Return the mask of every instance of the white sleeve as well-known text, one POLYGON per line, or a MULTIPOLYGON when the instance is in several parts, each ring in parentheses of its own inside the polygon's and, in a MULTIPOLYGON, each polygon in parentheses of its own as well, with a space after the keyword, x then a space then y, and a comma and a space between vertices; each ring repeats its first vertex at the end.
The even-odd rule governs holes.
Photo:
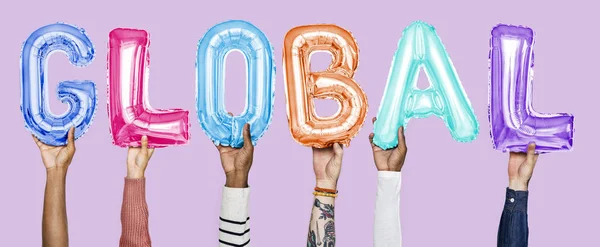
POLYGON ((375 208, 374 237, 374 247, 401 247, 402 245, 400 217, 400 200, 401 178, 401 173, 399 172, 380 171, 378 174, 378 183, 375 208))
POLYGON ((248 211, 249 199, 249 188, 232 188, 224 187, 223 189, 219 231, 219 247, 243 246, 246 247, 250 246, 250 232, 248 211))

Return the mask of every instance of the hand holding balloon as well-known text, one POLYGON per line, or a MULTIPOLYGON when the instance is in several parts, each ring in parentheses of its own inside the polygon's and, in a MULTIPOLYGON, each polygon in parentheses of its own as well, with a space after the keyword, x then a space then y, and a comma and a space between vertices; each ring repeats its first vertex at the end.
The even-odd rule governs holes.
POLYGON ((531 178, 539 155, 536 151, 536 143, 530 143, 527 148, 527 153, 519 152, 511 152, 509 158, 508 172, 509 178, 509 188, 516 191, 527 191, 529 182, 531 178))
POLYGON ((316 179, 317 187, 321 188, 332 189, 336 190, 338 181, 341 171, 342 162, 343 154, 343 149, 341 144, 335 143, 333 146, 325 148, 313 148, 313 166, 315 174, 316 179))
MULTIPOLYGON (((373 141, 375 134, 371 133, 369 136, 369 140, 372 148, 374 161, 378 171, 389 171, 400 172, 404 164, 407 153, 407 148, 405 140, 404 132, 404 128, 401 126, 398 130, 398 144, 395 148, 386 150, 376 145, 373 141)), ((372 119, 373 125, 376 121, 376 117, 372 119)))
POLYGON ((48 173, 55 171, 60 171, 66 173, 67 169, 71 162, 75 153, 76 148, 74 143, 75 141, 75 128, 71 127, 68 132, 67 144, 63 146, 52 146, 42 143, 38 138, 33 135, 32 136, 41 153, 42 160, 46 168, 48 173))
POLYGON ((141 139, 141 147, 129 147, 127 157, 127 178, 134 179, 145 178, 145 171, 150 159, 154 152, 154 148, 148 148, 148 137, 144 135, 141 139))
POLYGON ((225 186, 231 188, 248 188, 248 182, 249 172, 252 165, 254 148, 250 131, 250 124, 245 124, 243 128, 243 138, 244 140, 242 148, 235 148, 228 146, 216 145, 219 152, 223 168, 226 175, 226 182, 225 186))

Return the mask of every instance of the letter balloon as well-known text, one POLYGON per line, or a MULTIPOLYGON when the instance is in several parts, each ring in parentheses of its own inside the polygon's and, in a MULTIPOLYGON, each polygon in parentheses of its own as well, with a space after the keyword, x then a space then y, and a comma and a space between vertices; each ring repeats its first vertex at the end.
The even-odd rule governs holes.
POLYGON ((175 145, 182 145, 187 143, 189 139, 189 112, 181 109, 173 109, 167 110, 155 109, 150 106, 148 95, 149 51, 149 34, 143 30, 118 28, 111 31, 109 35, 108 80, 108 109, 111 135, 113 140, 113 144, 121 147, 140 146, 142 136, 148 136, 148 146, 152 148, 160 148, 175 145))
POLYGON ((473 140, 478 136, 479 126, 473 109, 450 58, 441 40, 437 34, 434 27, 424 22, 418 21, 413 23, 404 30, 393 59, 387 83, 374 127, 374 143, 385 150, 398 145, 397 131, 400 126, 406 126, 411 118, 426 118, 432 115, 440 117, 449 129, 453 138, 460 142, 468 142, 473 140), (421 90, 417 87, 418 77, 421 68, 424 68, 431 85, 426 89, 421 90))
POLYGON ((533 109, 532 102, 533 57, 534 31, 526 27, 501 24, 493 28, 492 32, 490 53, 489 118, 493 143, 494 148, 501 151, 526 152, 528 144, 533 141, 536 145, 536 152, 543 153, 570 150, 573 144, 573 132, 574 116, 565 113, 551 114, 538 113, 533 109))
POLYGON ((32 33, 24 43, 21 55, 21 109, 25 122, 26 128, 43 143, 54 146, 66 145, 68 129, 75 127, 75 138, 81 137, 90 128, 97 106, 96 87, 92 81, 85 80, 83 81, 73 80, 60 82, 57 89, 58 97, 62 102, 68 105, 67 111, 59 116, 51 111, 48 98, 48 75, 47 66, 50 55, 58 51, 65 53, 68 57, 71 64, 75 66, 82 67, 89 65, 93 60, 95 52, 91 41, 83 29, 62 23, 58 23, 42 27, 32 33))
POLYGON ((252 24, 239 20, 233 20, 214 25, 199 42, 197 54, 197 108, 199 120, 204 131, 211 140, 217 145, 229 146, 237 148, 243 146, 243 125, 249 123, 253 145, 264 135, 272 119, 274 103, 275 77, 275 64, 273 60, 273 49, 265 34, 252 24), (244 55, 246 63, 246 80, 247 92, 245 108, 239 116, 230 116, 225 108, 225 64, 228 54, 234 51, 239 51, 244 55))
POLYGON ((350 32, 336 25, 321 24, 295 27, 286 34, 284 41, 283 60, 285 75, 284 74, 287 103, 287 111, 290 131, 294 139, 301 144, 318 148, 330 147, 335 143, 348 145, 351 139, 358 133, 364 122, 368 108, 366 95, 353 78, 358 65, 358 46, 350 32), (321 117, 316 114, 313 99, 333 99, 337 101, 339 106, 337 113, 328 117, 321 117), (332 62, 326 70, 317 72, 310 71, 310 56, 315 52, 329 52, 332 56, 332 62))

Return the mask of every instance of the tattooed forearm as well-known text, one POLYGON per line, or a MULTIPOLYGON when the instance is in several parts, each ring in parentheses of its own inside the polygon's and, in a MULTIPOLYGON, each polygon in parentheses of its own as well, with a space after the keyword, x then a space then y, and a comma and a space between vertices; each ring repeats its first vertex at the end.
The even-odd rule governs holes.
POLYGON ((307 244, 308 247, 335 247, 335 232, 334 213, 334 209, 333 200, 331 200, 331 203, 325 203, 329 200, 328 198, 322 199, 324 202, 315 197, 312 211, 308 237, 307 244))
POLYGON ((329 221, 325 224, 325 232, 323 240, 324 244, 325 244, 324 247, 334 247, 335 245, 336 236, 335 235, 335 224, 333 220, 329 221))
POLYGON ((320 232, 318 222, 315 221, 316 230, 317 236, 317 245, 320 246, 322 245, 320 234, 320 232))
POLYGON ((317 247, 316 242, 315 230, 311 230, 310 229, 308 238, 307 243, 307 247, 317 247))
POLYGON ((321 203, 319 199, 315 199, 314 206, 320 209, 321 215, 319 218, 320 219, 326 220, 329 219, 334 219, 334 206, 330 204, 325 204, 321 203))

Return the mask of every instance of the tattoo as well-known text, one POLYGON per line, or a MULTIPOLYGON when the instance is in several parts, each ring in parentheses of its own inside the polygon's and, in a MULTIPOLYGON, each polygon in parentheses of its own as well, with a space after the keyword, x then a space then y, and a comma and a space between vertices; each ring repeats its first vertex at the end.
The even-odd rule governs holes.
POLYGON ((335 245, 336 240, 335 231, 335 225, 334 221, 328 221, 325 225, 325 235, 323 239, 324 245, 324 247, 334 247, 335 245))
POLYGON ((320 219, 326 220, 329 219, 334 219, 334 206, 330 204, 325 204, 321 203, 319 199, 315 199, 315 201, 314 206, 320 209, 321 215, 319 218, 320 219))
POLYGON ((319 226, 317 221, 315 221, 317 237, 316 237, 318 242, 317 243, 318 246, 321 246, 322 245, 321 238, 319 232, 319 226))
POLYGON ((316 243, 315 243, 316 241, 315 232, 314 230, 310 230, 307 242, 307 247, 317 247, 316 243))
MULTIPOLYGON (((319 209, 320 213, 319 219, 314 222, 316 231, 316 233, 314 229, 309 230, 309 234, 307 243, 307 247, 317 247, 321 246, 326 247, 334 247, 336 238, 335 234, 334 213, 334 207, 332 204, 328 204, 322 203, 319 199, 315 199, 313 206, 319 209), (319 222, 318 220, 322 220, 326 222, 324 226, 324 235, 322 239, 320 235, 319 222)), ((311 218, 313 217, 311 214, 311 218)))

